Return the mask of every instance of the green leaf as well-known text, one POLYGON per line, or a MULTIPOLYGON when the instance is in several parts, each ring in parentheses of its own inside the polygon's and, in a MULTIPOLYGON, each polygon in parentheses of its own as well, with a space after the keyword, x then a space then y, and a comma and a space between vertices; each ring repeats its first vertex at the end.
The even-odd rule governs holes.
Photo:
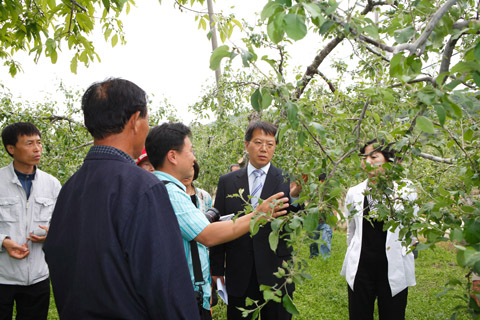
POLYGON ((480 42, 478 42, 475 47, 474 50, 474 57, 477 62, 480 63, 480 42))
POLYGON ((430 106, 433 102, 435 99, 435 92, 434 92, 431 90, 422 90, 417 93, 417 96, 421 102, 428 106, 430 106))
POLYGON ((253 59, 254 55, 249 51, 245 50, 241 49, 243 50, 240 50, 240 54, 242 59, 243 65, 245 67, 249 67, 249 61, 251 61, 253 59))
POLYGON ((56 1, 54 0, 47 0, 48 7, 51 9, 54 9, 56 6, 56 1))
POLYGON ((50 57, 52 64, 55 64, 57 61, 58 55, 56 50, 55 49, 50 53, 50 57))
POLYGON ((473 76, 473 79, 475 83, 477 86, 478 87, 480 88, 480 72, 474 72, 472 78, 473 76))
POLYGON ((371 37, 377 39, 379 38, 378 28, 374 25, 369 25, 364 28, 364 32, 371 37))
POLYGON ((226 57, 230 57, 231 53, 228 46, 226 45, 222 45, 224 46, 217 47, 212 54, 210 58, 210 69, 215 70, 217 70, 220 66, 221 60, 226 57))
POLYGON ((287 36, 296 41, 297 41, 304 38, 307 33, 307 28, 305 24, 304 17, 300 15, 294 14, 287 14, 284 19, 285 21, 285 28, 287 35, 287 36))
POLYGON ((251 97, 251 104, 255 111, 259 112, 261 111, 262 100, 262 97, 259 89, 257 88, 251 97))
POLYGON ((418 126, 420 130, 421 130, 427 133, 434 134, 435 132, 433 124, 429 119, 423 116, 419 116, 416 120, 416 126, 418 126))
POLYGON ((298 315, 299 313, 297 309, 292 300, 288 294, 285 294, 283 297, 283 305, 286 310, 291 314, 294 315, 298 315))
POLYGON ((272 251, 276 251, 278 245, 279 239, 279 234, 275 232, 271 231, 269 235, 269 241, 270 247, 272 251))
POLYGON ((304 219, 304 227, 307 232, 313 232, 316 228, 318 226, 319 218, 319 212, 317 207, 316 209, 318 210, 313 210, 308 212, 304 219))
POLYGON ((327 16, 335 12, 335 11, 339 5, 340 4, 339 2, 329 1, 329 6, 325 13, 327 16))
POLYGON ((434 107, 436 111, 437 115, 439 119, 440 124, 443 126, 445 122, 446 118, 446 111, 442 105, 434 105, 434 107))
POLYGON ((278 3, 277 2, 269 1, 264 7, 261 13, 261 20, 263 21, 269 18, 277 12, 281 11, 282 10, 282 6, 278 3))
POLYGON ((470 142, 472 140, 473 134, 474 133, 473 130, 469 129, 467 130, 466 130, 463 136, 464 141, 470 142))
POLYGON ((78 61, 76 56, 73 58, 72 59, 70 65, 70 69, 72 73, 76 74, 77 72, 77 65, 78 61))
POLYGON ((450 72, 453 73, 467 73, 475 71, 480 72, 480 64, 473 61, 467 61, 469 62, 462 61, 458 63, 453 67, 451 68, 450 72))
POLYGON ((309 12, 312 18, 317 18, 322 16, 322 12, 320 8, 317 3, 313 2, 311 3, 304 3, 303 5, 305 9, 309 12))
POLYGON ((399 43, 399 44, 408 42, 411 37, 412 39, 413 33, 414 35, 415 30, 413 26, 408 26, 407 28, 394 31, 394 37, 396 42, 399 43))
POLYGON ((261 108, 264 109, 268 108, 271 104, 273 99, 272 96, 267 88, 262 88, 261 91, 261 108))
POLYGON ((465 239, 468 243, 475 244, 480 242, 480 220, 476 220, 474 221, 470 221, 466 223, 466 227, 464 230, 465 239))
POLYGON ((403 72, 403 63, 405 59, 405 56, 404 58, 403 53, 398 53, 391 59, 389 73, 391 77, 396 77, 398 78, 403 72))
POLYGON ((450 234, 450 240, 453 241, 461 242, 464 238, 463 239, 463 234, 461 230, 459 229, 453 229, 450 234))
POLYGON ((298 116, 298 108, 296 104, 291 102, 292 101, 288 101, 286 104, 287 112, 287 117, 293 129, 297 129, 299 121, 298 116))
POLYGON ((267 27, 267 33, 272 42, 276 44, 283 40, 284 32, 285 34, 284 18, 285 14, 282 12, 270 18, 267 27))
POLYGON ((320 34, 324 34, 330 30, 330 28, 336 23, 332 20, 328 20, 322 24, 319 31, 320 34))
POLYGON ((115 47, 118 42, 118 34, 116 34, 112 37, 111 42, 112 47, 115 47))
POLYGON ((298 135, 298 141, 301 147, 305 146, 304 145, 305 140, 307 139, 307 135, 304 131, 300 131, 300 133, 298 135))

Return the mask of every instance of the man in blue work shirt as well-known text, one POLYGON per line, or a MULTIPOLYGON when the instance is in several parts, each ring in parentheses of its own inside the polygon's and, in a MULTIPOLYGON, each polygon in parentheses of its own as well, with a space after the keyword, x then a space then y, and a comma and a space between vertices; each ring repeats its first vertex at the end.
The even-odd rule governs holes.
MULTIPOLYGON (((157 169, 154 173, 158 178, 166 183, 166 187, 181 230, 186 255, 189 267, 190 275, 195 291, 201 293, 203 297, 199 311, 202 319, 211 319, 210 304, 210 295, 211 295, 208 247, 230 241, 240 237, 248 232, 251 218, 257 213, 252 212, 233 221, 220 221, 211 224, 199 209, 195 207, 187 193, 185 186, 180 182, 184 179, 193 176, 195 158, 192 144, 190 140, 191 132, 189 128, 181 123, 165 123, 151 129, 146 141, 146 150, 152 165, 157 169), (202 283, 196 283, 194 275, 190 241, 197 242, 193 244, 198 248, 203 280, 202 283)), ((283 192, 279 192, 267 199, 256 208, 256 212, 269 213, 275 217, 286 213, 288 198, 283 198, 283 192), (271 208, 270 204, 277 200, 281 202, 271 208)))

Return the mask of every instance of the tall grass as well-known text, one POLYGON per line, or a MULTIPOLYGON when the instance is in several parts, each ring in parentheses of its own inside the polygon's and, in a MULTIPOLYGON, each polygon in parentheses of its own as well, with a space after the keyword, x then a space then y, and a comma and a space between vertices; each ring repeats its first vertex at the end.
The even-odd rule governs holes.
MULTIPOLYGON (((311 319, 340 320, 348 319, 347 283, 340 273, 346 249, 346 233, 342 231, 334 231, 331 257, 325 260, 321 258, 309 259, 308 245, 301 245, 300 255, 309 265, 310 275, 314 278, 296 286, 296 290, 294 294, 294 301, 300 313, 293 319, 313 320, 311 319)), ((444 291, 444 287, 447 281, 452 278, 464 279, 466 271, 456 266, 455 261, 455 252, 452 248, 444 247, 438 247, 432 250, 421 251, 415 261, 417 286, 409 288, 408 303, 406 313, 406 320, 430 320, 449 319, 455 306, 461 302, 454 295, 454 291, 440 297, 436 296, 444 291)), ((213 318, 217 320, 226 319, 226 306, 221 304, 213 308, 213 318)), ((465 316, 458 319, 469 319, 465 316)))

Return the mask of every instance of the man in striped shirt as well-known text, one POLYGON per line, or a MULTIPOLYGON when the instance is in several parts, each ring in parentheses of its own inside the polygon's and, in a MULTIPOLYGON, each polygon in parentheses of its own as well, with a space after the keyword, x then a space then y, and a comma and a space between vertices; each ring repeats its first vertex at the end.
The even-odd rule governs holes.
MULTIPOLYGON (((165 183, 171 202, 179 223, 190 273, 195 290, 203 295, 202 307, 199 311, 202 319, 211 319, 210 304, 211 289, 208 252, 207 247, 231 241, 247 233, 251 219, 255 213, 251 213, 232 221, 223 221, 210 224, 208 220, 199 209, 195 207, 187 193, 185 186, 180 182, 184 179, 193 176, 195 158, 192 144, 190 140, 191 132, 189 128, 181 123, 165 123, 151 129, 146 140, 146 150, 152 164, 156 170, 154 174, 165 183), (198 249, 203 279, 203 283, 196 283, 194 275, 190 243, 193 239, 198 249)), ((279 192, 266 200, 256 208, 257 212, 270 213, 275 217, 286 213, 288 198, 283 197, 283 192, 279 192), (270 203, 274 201, 280 202, 271 209, 270 203)))

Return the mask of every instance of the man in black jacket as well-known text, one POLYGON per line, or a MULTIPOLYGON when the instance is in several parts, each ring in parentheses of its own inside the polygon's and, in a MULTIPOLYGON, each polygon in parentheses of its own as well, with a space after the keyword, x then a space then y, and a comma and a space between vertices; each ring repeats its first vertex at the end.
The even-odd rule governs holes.
POLYGON ((199 319, 198 311, 186 260, 179 227, 165 187, 154 175, 137 166, 134 161, 141 154, 149 128, 146 93, 128 80, 110 79, 93 85, 83 95, 82 104, 86 126, 94 139, 94 144, 89 151, 82 166, 62 188, 54 210, 48 237, 44 247, 46 259, 49 267, 56 304, 61 319, 199 319))
MULTIPOLYGON (((227 318, 231 320, 242 319, 242 313, 238 308, 245 308, 245 298, 248 297, 255 300, 263 300, 263 295, 259 289, 259 285, 278 286, 285 280, 276 278, 273 273, 277 271, 284 261, 291 259, 291 248, 287 246, 286 237, 280 237, 278 246, 275 252, 271 250, 268 239, 271 229, 270 224, 266 224, 253 238, 248 234, 225 244, 211 248, 210 255, 212 277, 215 282, 219 278, 226 283, 228 297, 227 318)), ((247 167, 224 175, 219 180, 214 206, 223 215, 244 211, 246 204, 238 197, 227 197, 238 192, 243 189, 243 198, 247 200, 250 195, 253 208, 258 204, 258 199, 265 199, 278 192, 282 192, 291 199, 299 196, 300 188, 297 184, 292 184, 292 191, 288 180, 282 173, 281 169, 274 167, 270 162, 274 154, 276 143, 276 126, 266 122, 252 122, 247 128, 245 136, 245 147, 249 155, 249 163, 247 167)), ((261 319, 274 320, 290 319, 291 315, 283 308, 282 304, 271 301, 261 309, 261 319)), ((294 288, 292 283, 288 288, 288 295, 292 295, 294 288)))

